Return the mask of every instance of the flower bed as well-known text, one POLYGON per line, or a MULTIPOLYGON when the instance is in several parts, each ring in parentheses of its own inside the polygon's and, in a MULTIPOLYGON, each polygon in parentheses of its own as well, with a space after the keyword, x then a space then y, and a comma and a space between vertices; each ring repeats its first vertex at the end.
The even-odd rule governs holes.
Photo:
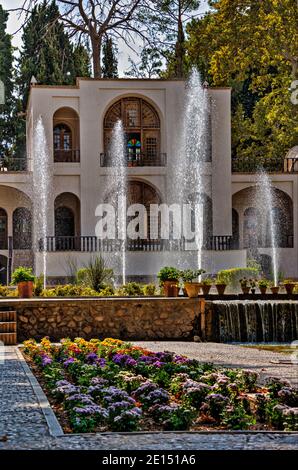
POLYGON ((260 388, 257 384, 258 374, 252 371, 220 368, 169 352, 159 352, 155 353, 119 340, 111 339, 86 341, 82 338, 61 340, 60 345, 51 343, 48 338, 44 338, 39 345, 34 340, 24 341, 24 352, 26 357, 48 394, 51 403, 66 432, 75 432, 183 430, 250 429, 265 430, 276 429, 292 431, 298 429, 298 391, 292 388, 288 382, 272 378, 268 379, 266 387, 260 388))

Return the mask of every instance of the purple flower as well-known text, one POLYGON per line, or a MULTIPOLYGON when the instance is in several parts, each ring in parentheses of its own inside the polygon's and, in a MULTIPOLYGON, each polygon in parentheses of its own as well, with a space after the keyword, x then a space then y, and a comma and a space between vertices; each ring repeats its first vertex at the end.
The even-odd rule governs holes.
POLYGON ((93 377, 90 382, 92 386, 93 385, 100 385, 104 386, 108 385, 108 380, 105 379, 100 377, 93 377))
POLYGON ((91 396, 87 394, 73 394, 66 398, 65 403, 69 405, 75 404, 77 403, 87 405, 94 405, 94 402, 91 396))
POLYGON ((77 361, 74 359, 76 358, 70 357, 64 361, 63 364, 64 367, 67 367, 77 361))
POLYGON ((167 363, 163 362, 162 362, 158 360, 152 364, 154 365, 154 366, 158 368, 164 367, 163 366, 167 363))
POLYGON ((54 390, 53 391, 54 394, 70 395, 76 393, 77 393, 80 391, 80 387, 76 386, 65 380, 61 380, 56 382, 56 386, 54 390))
POLYGON ((51 360, 53 359, 48 356, 49 355, 43 354, 41 358, 41 362, 43 367, 47 367, 45 366, 50 365, 53 361, 51 360))
POLYGON ((147 356, 143 355, 138 358, 138 361, 143 362, 148 364, 152 364, 150 363, 154 362, 155 358, 151 356, 147 356))
POLYGON ((115 364, 129 367, 133 367, 137 365, 137 361, 130 356, 129 355, 117 353, 117 354, 114 355, 112 359, 115 364))
POLYGON ((156 384, 148 380, 135 390, 133 394, 134 397, 139 398, 147 395, 152 391, 157 389, 158 388, 156 384))
POLYGON ((103 408, 97 405, 94 404, 82 407, 74 407, 73 410, 76 414, 83 416, 97 415, 96 416, 96 418, 106 419, 108 416, 108 412, 103 408))
POLYGON ((96 362, 99 358, 97 354, 93 352, 86 354, 86 361, 90 363, 92 363, 96 362))

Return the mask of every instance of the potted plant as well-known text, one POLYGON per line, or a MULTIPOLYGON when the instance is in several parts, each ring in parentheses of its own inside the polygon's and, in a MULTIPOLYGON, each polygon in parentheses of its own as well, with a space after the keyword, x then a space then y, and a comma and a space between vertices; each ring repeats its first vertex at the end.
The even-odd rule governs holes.
POLYGON ((256 281, 254 279, 250 279, 249 282, 252 295, 253 294, 255 294, 256 288, 256 281))
POLYGON ((193 298, 198 296, 200 289, 201 286, 199 282, 194 282, 195 279, 198 279, 201 274, 205 272, 206 271, 202 269, 194 270, 188 269, 181 272, 181 277, 184 283, 184 287, 189 298, 193 298))
POLYGON ((35 277, 32 272, 32 268, 29 268, 20 266, 16 269, 15 270, 12 275, 12 284, 15 285, 17 284, 19 297, 24 298, 31 298, 33 295, 33 286, 35 278, 35 277))
POLYGON ((204 296, 208 295, 212 286, 213 282, 213 279, 211 278, 205 277, 207 278, 202 279, 201 284, 201 288, 204 296))
POLYGON ((159 280, 160 284, 163 288, 164 294, 167 297, 177 297, 179 293, 179 279, 181 274, 179 270, 177 268, 173 267, 168 267, 166 266, 160 270, 157 276, 159 280))
POLYGON ((286 290, 286 292, 289 296, 290 295, 292 294, 295 287, 295 282, 294 282, 291 280, 284 280, 283 284, 286 290))
POLYGON ((258 286, 260 291, 262 295, 265 295, 268 287, 269 285, 269 281, 266 279, 260 279, 258 282, 258 286))
POLYGON ((215 285, 219 296, 220 294, 220 296, 224 295, 224 293, 228 284, 227 285, 227 281, 225 277, 218 274, 215 281, 215 285))
POLYGON ((248 294, 250 290, 249 282, 247 278, 245 277, 239 280, 243 295, 244 294, 248 294))
POLYGON ((279 291, 279 287, 277 284, 277 286, 273 284, 275 283, 271 282, 270 285, 270 289, 273 295, 277 295, 279 291))

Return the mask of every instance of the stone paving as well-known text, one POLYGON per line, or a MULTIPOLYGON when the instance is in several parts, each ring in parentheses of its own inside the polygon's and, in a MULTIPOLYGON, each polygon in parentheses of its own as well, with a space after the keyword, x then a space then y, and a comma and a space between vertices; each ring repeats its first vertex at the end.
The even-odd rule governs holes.
MULTIPOLYGON (((284 433, 156 433, 109 434, 65 435, 58 437, 52 437, 42 410, 38 402, 28 376, 25 371, 19 358, 15 347, 5 347, 4 362, 0 363, 0 449, 51 449, 55 450, 62 449, 131 450, 226 450, 231 449, 298 450, 298 434, 284 433)), ((163 343, 154 343, 155 349, 163 349, 163 343)), ((174 344, 166 343, 166 349, 173 350, 174 344)), ((187 343, 182 343, 186 347, 187 343)))

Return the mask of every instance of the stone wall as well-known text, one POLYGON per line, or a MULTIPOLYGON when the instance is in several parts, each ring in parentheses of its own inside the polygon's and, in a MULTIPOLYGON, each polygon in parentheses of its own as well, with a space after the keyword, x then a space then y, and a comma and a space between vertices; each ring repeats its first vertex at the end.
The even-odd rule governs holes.
POLYGON ((165 339, 192 339, 194 335, 200 334, 201 311, 205 302, 198 299, 178 298, 110 298, 108 299, 42 299, 0 300, 0 306, 2 310, 8 307, 17 311, 17 330, 19 342, 32 337, 39 339, 45 336, 49 336, 51 340, 58 340, 63 337, 69 337, 73 338, 79 336, 88 339, 95 337, 103 338, 108 337, 139 340, 146 339, 150 340, 165 339))

